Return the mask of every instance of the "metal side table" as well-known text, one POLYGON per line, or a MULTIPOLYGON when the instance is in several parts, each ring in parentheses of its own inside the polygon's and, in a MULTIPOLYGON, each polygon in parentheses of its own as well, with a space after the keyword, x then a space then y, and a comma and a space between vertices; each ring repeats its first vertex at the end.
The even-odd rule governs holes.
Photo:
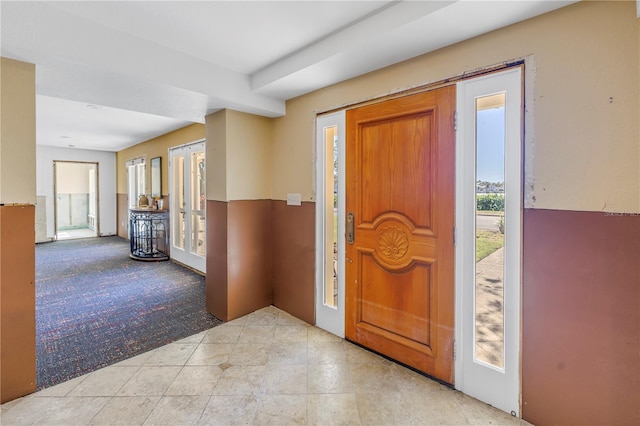
POLYGON ((169 241, 168 228, 168 210, 138 209, 130 209, 129 226, 130 248, 130 257, 137 260, 152 261, 168 260, 168 245, 169 241))

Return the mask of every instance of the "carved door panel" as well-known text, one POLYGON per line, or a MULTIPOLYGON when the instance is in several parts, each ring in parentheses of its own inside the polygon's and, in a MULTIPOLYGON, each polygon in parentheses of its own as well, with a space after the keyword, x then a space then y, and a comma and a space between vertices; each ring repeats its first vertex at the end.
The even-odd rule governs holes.
POLYGON ((454 223, 454 168, 455 162, 453 116, 455 101, 455 85, 347 111, 346 195, 347 223, 353 229, 353 242, 346 246, 346 338, 448 383, 453 383, 454 265, 453 227, 454 223))

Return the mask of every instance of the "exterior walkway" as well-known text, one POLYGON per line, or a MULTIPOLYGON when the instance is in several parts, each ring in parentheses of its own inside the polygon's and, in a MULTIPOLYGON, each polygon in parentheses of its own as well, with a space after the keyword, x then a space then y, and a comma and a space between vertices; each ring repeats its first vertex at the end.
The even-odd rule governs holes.
POLYGON ((503 367, 504 335, 503 293, 504 287, 504 248, 502 247, 480 261, 476 265, 476 354, 478 359, 498 367, 503 367))
POLYGON ((391 425, 398 424, 513 425, 526 423, 301 321, 272 306, 180 341, 14 401, 1 405, 1 425, 61 425, 114 424, 137 425, 255 424, 298 425, 363 424, 391 425))

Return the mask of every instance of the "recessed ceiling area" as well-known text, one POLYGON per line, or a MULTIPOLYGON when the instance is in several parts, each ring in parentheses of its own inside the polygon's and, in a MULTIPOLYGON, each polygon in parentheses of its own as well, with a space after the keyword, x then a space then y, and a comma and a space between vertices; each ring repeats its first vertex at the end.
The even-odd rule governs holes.
POLYGON ((206 115, 225 108, 271 117, 284 116, 286 100, 570 4, 575 1, 498 1, 466 0, 462 1, 156 1, 115 2, 107 1, 1 1, 0 6, 2 56, 36 64, 37 116, 37 144, 116 151, 195 122, 203 123, 206 115))

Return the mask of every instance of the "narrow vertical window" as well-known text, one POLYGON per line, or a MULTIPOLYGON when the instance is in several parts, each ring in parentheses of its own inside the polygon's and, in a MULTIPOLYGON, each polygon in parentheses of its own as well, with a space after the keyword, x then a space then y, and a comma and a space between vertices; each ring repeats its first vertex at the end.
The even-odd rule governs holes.
POLYGON ((318 116, 316 124, 316 265, 315 302, 316 326, 328 331, 340 337, 344 337, 344 322, 345 288, 344 284, 345 242, 345 111, 318 116))
POLYGON ((183 153, 172 158, 172 175, 173 183, 172 181, 173 190, 172 199, 174 204, 172 208, 175 213, 173 217, 174 219, 172 234, 173 234, 173 245, 178 248, 185 249, 186 230, 185 227, 185 214, 186 210, 185 197, 185 184, 184 179, 185 157, 183 153))
POLYGON ((475 256, 476 263, 475 286, 475 359, 489 364, 500 369, 504 368, 504 295, 505 169, 505 93, 476 98, 476 177, 475 256))
POLYGON ((337 154, 337 126, 332 126, 324 128, 325 180, 325 224, 324 228, 325 232, 324 238, 325 256, 325 273, 323 304, 336 309, 338 296, 338 264, 337 260, 338 244, 337 236, 338 214, 338 177, 337 154))

